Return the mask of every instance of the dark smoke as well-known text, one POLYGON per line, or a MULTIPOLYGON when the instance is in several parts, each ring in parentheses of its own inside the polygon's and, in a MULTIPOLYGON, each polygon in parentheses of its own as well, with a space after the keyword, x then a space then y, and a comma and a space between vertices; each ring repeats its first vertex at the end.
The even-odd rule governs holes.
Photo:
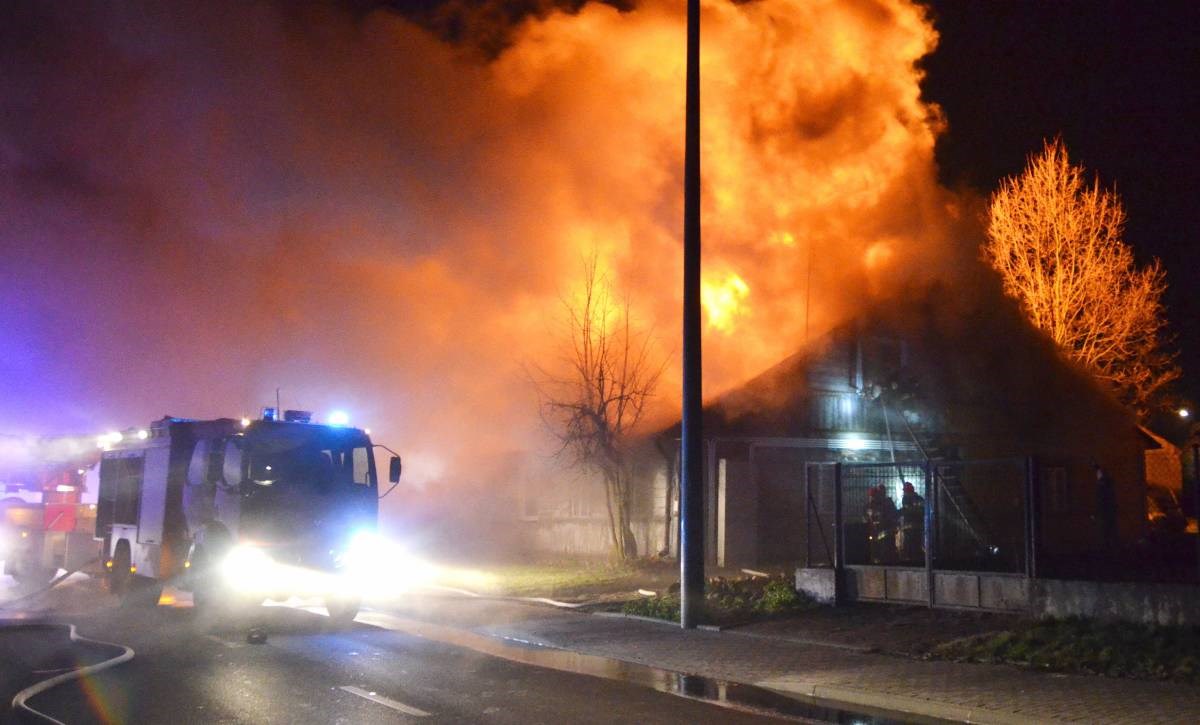
POLYGON ((555 10, 574 14, 590 2, 607 5, 622 11, 632 10, 636 4, 635 0, 348 0, 345 5, 361 15, 382 7, 396 13, 431 31, 440 38, 453 44, 467 46, 482 53, 485 57, 494 58, 511 44, 513 30, 528 18, 542 18, 555 10))

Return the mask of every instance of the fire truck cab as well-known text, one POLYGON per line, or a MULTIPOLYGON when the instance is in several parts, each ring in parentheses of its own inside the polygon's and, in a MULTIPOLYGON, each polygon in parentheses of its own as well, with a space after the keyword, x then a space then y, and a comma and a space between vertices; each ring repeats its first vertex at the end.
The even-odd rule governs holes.
MULTIPOLYGON (((347 575, 347 554, 355 537, 376 530, 378 489, 372 442, 361 428, 311 423, 311 414, 288 410, 280 421, 270 408, 260 420, 192 420, 167 417, 153 423, 144 438, 138 436, 102 453, 95 536, 102 541, 110 587, 118 595, 146 588, 157 591, 168 579, 191 591, 197 608, 233 599, 243 602, 301 594, 322 596, 331 615, 353 618, 361 597, 347 575)), ((394 456, 389 477, 399 481, 400 460, 394 456)))

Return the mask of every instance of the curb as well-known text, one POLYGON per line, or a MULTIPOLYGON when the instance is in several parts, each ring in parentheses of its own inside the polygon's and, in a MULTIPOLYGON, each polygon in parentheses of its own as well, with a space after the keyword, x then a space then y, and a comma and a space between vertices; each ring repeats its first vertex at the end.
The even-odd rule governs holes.
MULTIPOLYGON (((867 708, 900 720, 912 717, 986 725, 1025 725, 1032 721, 1028 714, 1011 713, 979 706, 971 706, 874 690, 849 688, 801 679, 777 679, 754 682, 731 680, 748 686, 762 688, 783 696, 805 701, 818 700, 837 706, 867 708)), ((723 633, 745 638, 786 642, 846 651, 863 655, 886 656, 873 648, 774 636, 725 628, 715 625, 699 625, 697 629, 719 634, 723 633)), ((590 615, 604 618, 634 620, 679 629, 677 622, 639 615, 608 611, 592 611, 590 615)), ((653 664, 606 655, 604 658, 652 667, 658 667, 653 664)), ((558 644, 538 643, 542 646, 592 656, 558 644)), ((525 604, 537 605, 543 603, 526 600, 525 604)), ((498 639, 495 635, 481 635, 498 639)))
MULTIPOLYGON (((866 708, 893 719, 903 720, 915 717, 939 721, 949 721, 995 725, 1026 725, 1029 718, 977 707, 973 708, 949 703, 888 693, 831 686, 803 680, 771 680, 758 682, 730 679, 729 682, 759 688, 802 702, 818 701, 833 706, 866 708)), ((850 645, 835 645, 818 642, 807 642, 725 629, 712 625, 699 625, 697 629, 718 634, 724 633, 752 639, 778 640, 851 651, 857 654, 879 654, 850 645)), ((658 669, 663 669, 652 663, 604 655, 589 654, 555 643, 517 640, 525 643, 556 650, 571 652, 587 657, 598 657, 658 669)), ((666 620, 620 612, 594 611, 589 615, 611 619, 634 620, 679 629, 678 623, 666 620)), ((448 627, 477 636, 502 642, 508 639, 494 634, 456 627, 448 627)))
MULTIPOLYGON (((703 625, 697 625, 698 630, 721 633, 743 637, 771 641, 779 641, 818 647, 822 647, 847 651, 859 654, 885 654, 876 648, 856 645, 844 644, 790 637, 783 637, 745 631, 738 629, 741 625, 703 625)), ((665 625, 678 628, 678 622, 651 617, 610 611, 593 611, 591 615, 600 617, 630 619, 665 625)))
MULTIPOLYGON (((603 611, 595 611, 589 613, 593 616, 608 618, 635 620, 668 626, 674 628, 679 628, 679 624, 673 621, 640 615, 628 614, 623 612, 603 611)), ((704 631, 715 632, 719 632, 723 631, 722 627, 718 625, 697 625, 697 629, 704 631)))
POLYGON ((984 725, 1025 725, 1031 721, 1031 716, 1014 713, 1008 713, 987 708, 966 706, 940 701, 869 690, 832 686, 801 680, 767 680, 754 684, 785 696, 801 696, 886 711, 900 715, 914 715, 937 719, 984 725))
MULTIPOLYGON (((1030 718, 978 707, 970 707, 940 701, 869 690, 838 687, 802 680, 770 680, 758 682, 741 682, 744 684, 769 690, 783 696, 825 701, 835 705, 858 706, 898 716, 913 715, 939 720, 996 725, 1027 725, 1030 718)), ((756 639, 788 642, 849 651, 858 654, 881 654, 871 648, 779 637, 727 629, 714 625, 699 625, 696 629, 756 639)), ((678 624, 667 620, 618 612, 592 612, 593 616, 642 621, 678 628, 678 624)))
MULTIPOLYGON (((796 688, 798 684, 787 682, 759 683, 715 677, 667 668, 648 662, 614 656, 583 652, 561 644, 532 638, 522 640, 515 631, 507 635, 454 625, 439 624, 367 609, 366 613, 385 622, 371 621, 371 616, 358 621, 373 626, 385 626, 386 622, 398 631, 472 650, 511 661, 601 678, 614 679, 680 697, 705 700, 717 707, 731 707, 722 700, 698 698, 683 691, 663 689, 653 682, 602 674, 530 660, 502 650, 518 643, 520 651, 554 651, 589 660, 626 664, 636 668, 671 674, 685 678, 693 676, 717 682, 757 689, 805 705, 848 710, 911 723, 915 715, 923 723, 935 722, 940 725, 952 719, 962 721, 961 717, 933 712, 899 709, 882 694, 871 697, 839 697, 835 689, 808 685, 808 692, 796 688), (450 636, 450 632, 466 636, 467 641, 460 637, 450 636)), ((605 613, 614 618, 639 620, 678 627, 667 621, 618 613, 605 613)))

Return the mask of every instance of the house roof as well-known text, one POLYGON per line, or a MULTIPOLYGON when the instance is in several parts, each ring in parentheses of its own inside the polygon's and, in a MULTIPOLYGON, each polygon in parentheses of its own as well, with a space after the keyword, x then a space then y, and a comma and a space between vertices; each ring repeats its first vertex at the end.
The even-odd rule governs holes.
MULTIPOLYGON (((946 432, 964 440, 990 440, 998 443, 990 448, 1033 453, 1043 450, 1103 448, 1114 436, 1140 445, 1132 417, 1086 373, 1060 357, 1052 342, 1025 322, 1017 306, 994 290, 978 290, 933 283, 866 310, 851 323, 840 326, 741 385, 709 402, 704 409, 705 436, 807 436, 806 403, 811 396, 832 387, 816 372, 838 354, 850 355, 856 337, 902 340, 908 353, 905 372, 920 404, 939 413, 946 432)), ((852 372, 846 369, 842 393, 854 393, 852 372)), ((879 384, 868 370, 863 385, 879 384)), ((678 435, 678 423, 664 432, 678 435)))

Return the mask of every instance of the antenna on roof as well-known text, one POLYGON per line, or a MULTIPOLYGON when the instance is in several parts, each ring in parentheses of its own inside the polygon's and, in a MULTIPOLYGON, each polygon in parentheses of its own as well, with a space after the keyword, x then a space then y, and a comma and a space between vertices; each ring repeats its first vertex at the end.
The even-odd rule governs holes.
POLYGON ((804 328, 804 345, 807 355, 807 350, 809 342, 809 315, 811 299, 812 255, 812 242, 809 238, 807 246, 806 283, 806 288, 804 328))

